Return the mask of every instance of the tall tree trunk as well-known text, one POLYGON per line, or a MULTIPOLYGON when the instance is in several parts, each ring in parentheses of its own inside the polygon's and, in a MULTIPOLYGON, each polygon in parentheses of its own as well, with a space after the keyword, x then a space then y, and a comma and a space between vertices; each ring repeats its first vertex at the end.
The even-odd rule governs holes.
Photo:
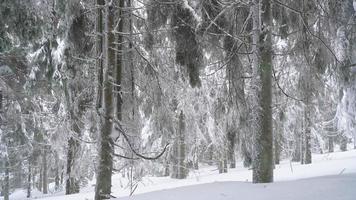
POLYGON ((76 155, 80 146, 79 142, 74 138, 76 137, 80 138, 80 133, 81 131, 78 125, 78 118, 74 113, 74 109, 72 105, 72 93, 71 88, 68 82, 65 79, 64 84, 64 90, 66 101, 66 106, 69 113, 68 114, 71 121, 70 120, 71 126, 71 131, 77 136, 70 136, 68 142, 67 156, 66 171, 66 177, 65 194, 67 195, 77 193, 79 192, 79 180, 76 179, 74 173, 73 175, 73 171, 77 164, 75 160, 76 155))
POLYGON ((302 73, 303 73, 304 95, 304 104, 305 102, 304 111, 304 130, 303 145, 302 143, 304 149, 303 153, 302 164, 309 164, 312 162, 311 151, 311 133, 312 121, 311 117, 312 111, 312 100, 314 85, 313 81, 315 75, 311 60, 309 54, 311 53, 310 48, 310 40, 308 36, 308 18, 306 13, 308 9, 305 1, 303 0, 303 6, 302 4, 303 10, 302 21, 303 27, 303 48, 304 56, 306 61, 305 68, 302 73))
POLYGON ((271 104, 272 102, 272 43, 271 32, 272 28, 271 9, 271 0, 254 0, 253 11, 253 26, 254 30, 253 37, 253 49, 254 57, 253 61, 254 95, 255 101, 253 106, 255 117, 254 144, 253 169, 253 183, 260 183, 273 182, 273 149, 272 114, 271 104))
POLYGON ((108 0, 105 3, 105 30, 104 32, 105 42, 103 50, 104 59, 103 80, 103 99, 101 118, 99 153, 99 165, 97 175, 96 185, 95 192, 95 200, 109 199, 111 195, 111 180, 113 165, 113 161, 112 154, 114 150, 113 145, 113 140, 111 136, 113 125, 112 121, 114 120, 114 100, 112 79, 114 74, 115 60, 115 46, 114 44, 115 40, 115 36, 113 32, 114 22, 114 13, 115 15, 114 5, 109 4, 113 3, 108 0))
POLYGON ((96 22, 95 26, 97 35, 96 38, 95 48, 96 52, 96 56, 97 80, 97 88, 96 86, 97 91, 96 106, 98 111, 102 106, 102 100, 103 94, 102 96, 103 88, 103 42, 104 44, 103 33, 104 28, 103 25, 103 7, 105 2, 104 1, 106 0, 96 0, 97 11, 96 14, 96 22))
POLYGON ((120 0, 118 4, 119 8, 117 17, 118 23, 117 31, 120 32, 117 34, 116 49, 116 66, 114 71, 115 75, 115 81, 116 85, 114 89, 116 93, 116 115, 118 120, 121 121, 122 119, 122 103, 123 105, 122 95, 123 95, 121 91, 122 89, 122 75, 124 64, 123 66, 124 42, 124 38, 122 34, 124 31, 124 21, 123 12, 124 4, 124 0, 120 0))

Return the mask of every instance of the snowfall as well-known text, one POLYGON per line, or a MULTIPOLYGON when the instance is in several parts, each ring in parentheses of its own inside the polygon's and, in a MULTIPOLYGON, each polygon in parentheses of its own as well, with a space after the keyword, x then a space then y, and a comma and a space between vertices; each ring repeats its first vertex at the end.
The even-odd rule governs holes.
MULTIPOLYGON (((219 200, 322 200, 356 200, 356 150, 350 150, 345 152, 339 152, 320 154, 313 154, 313 163, 308 165, 304 165, 288 160, 283 160, 280 165, 276 165, 274 172, 274 183, 262 184, 255 184, 251 183, 252 171, 242 166, 242 163, 238 163, 236 169, 229 169, 229 173, 219 174, 215 166, 201 166, 201 170, 191 171, 187 179, 180 180, 172 179, 168 177, 144 177, 139 183, 133 195, 131 197, 127 179, 122 177, 118 174, 113 175, 112 195, 121 200, 219 200)), ((80 194, 64 195, 64 191, 58 192, 52 192, 50 184, 50 194, 44 195, 37 191, 33 191, 32 199, 47 200, 93 200, 94 194, 94 181, 86 187, 81 189, 80 194)), ((26 199, 26 190, 17 189, 10 195, 10 200, 19 200, 26 199)))

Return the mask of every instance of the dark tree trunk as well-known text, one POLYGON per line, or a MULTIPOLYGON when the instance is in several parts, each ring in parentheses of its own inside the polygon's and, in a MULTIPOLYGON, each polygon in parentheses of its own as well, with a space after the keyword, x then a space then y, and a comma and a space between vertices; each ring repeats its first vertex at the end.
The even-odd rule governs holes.
MULTIPOLYGON (((113 145, 113 140, 111 136, 113 125, 112 121, 114 120, 114 108, 115 110, 114 102, 113 85, 110 77, 114 77, 115 57, 115 46, 114 44, 115 40, 115 36, 112 31, 114 26, 114 17, 115 13, 114 6, 109 4, 110 1, 106 1, 107 5, 105 8, 105 30, 104 32, 105 42, 103 50, 104 59, 103 82, 103 104, 101 110, 103 110, 101 114, 100 140, 99 149, 99 165, 97 175, 96 185, 95 192, 95 200, 109 199, 111 195, 111 180, 113 165, 113 159, 112 154, 114 150, 113 145)), ((103 2, 98 0, 97 4, 102 4, 103 2)))
POLYGON ((28 167, 28 173, 27 177, 28 175, 27 182, 27 198, 30 198, 31 196, 31 183, 32 185, 31 181, 32 177, 31 162, 29 160, 28 167))
POLYGON ((122 119, 122 103, 123 105, 122 95, 123 95, 121 91, 122 89, 122 77, 123 67, 124 42, 124 38, 122 34, 120 33, 124 32, 124 21, 123 12, 122 8, 124 7, 124 0, 120 0, 118 4, 119 4, 118 17, 118 26, 117 30, 119 33, 117 34, 116 49, 116 66, 114 71, 115 75, 115 81, 116 85, 114 89, 116 93, 116 111, 117 119, 121 121, 122 119))
POLYGON ((257 99, 256 111, 257 115, 255 134, 255 139, 253 167, 253 183, 262 183, 273 182, 273 166, 274 168, 273 160, 273 143, 272 120, 272 46, 271 29, 272 25, 271 12, 271 0, 254 0, 254 29, 256 29, 254 34, 253 41, 257 46, 255 50, 254 66, 253 73, 257 82, 255 86, 257 91, 255 94, 257 99))
POLYGON ((230 166, 230 168, 234 168, 236 167, 235 152, 235 146, 236 136, 236 132, 232 131, 229 131, 227 135, 228 143, 228 159, 230 166))
POLYGON ((97 77, 97 92, 96 105, 97 109, 101 108, 102 106, 103 79, 103 45, 104 41, 103 36, 103 28, 104 30, 103 21, 103 10, 102 6, 104 5, 104 0, 96 0, 97 11, 96 14, 96 25, 95 23, 96 33, 97 33, 95 47, 96 53, 97 59, 96 57, 97 77))

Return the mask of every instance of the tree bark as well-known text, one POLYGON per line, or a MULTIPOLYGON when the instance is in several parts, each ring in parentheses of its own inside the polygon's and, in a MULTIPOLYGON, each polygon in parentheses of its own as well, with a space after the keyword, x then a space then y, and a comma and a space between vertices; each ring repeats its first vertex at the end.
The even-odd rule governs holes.
POLYGON ((253 106, 255 116, 254 135, 255 144, 254 148, 253 167, 253 183, 262 183, 273 182, 273 149, 272 114, 272 55, 272 44, 271 31, 272 27, 271 10, 271 0, 254 0, 253 11, 253 24, 254 28, 253 39, 254 49, 253 47, 254 57, 253 61, 254 93, 255 102, 253 106))
MULTIPOLYGON (((99 153, 99 165, 97 175, 96 185, 95 192, 95 200, 109 199, 111 195, 111 178, 113 166, 113 159, 112 154, 114 150, 113 145, 113 140, 111 136, 113 125, 112 121, 114 120, 114 107, 115 109, 113 98, 114 98, 113 91, 113 85, 111 82, 114 74, 115 60, 115 46, 114 44, 115 40, 115 36, 113 32, 115 10, 113 5, 110 5, 110 1, 108 0, 105 3, 105 33, 104 31, 105 42, 103 50, 104 59, 103 80, 103 103, 102 108, 101 119, 99 153)), ((96 3, 102 3, 101 1, 96 3)))

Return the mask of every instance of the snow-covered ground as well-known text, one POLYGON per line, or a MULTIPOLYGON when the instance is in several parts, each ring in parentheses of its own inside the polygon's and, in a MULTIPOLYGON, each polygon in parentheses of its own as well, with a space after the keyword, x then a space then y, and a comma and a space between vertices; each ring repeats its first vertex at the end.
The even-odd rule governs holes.
MULTIPOLYGON (((339 152, 313 155, 313 163, 309 165, 302 165, 285 160, 278 165, 274 171, 275 182, 270 184, 251 184, 252 170, 244 169, 239 162, 236 169, 231 170, 226 174, 219 174, 215 167, 204 166, 199 170, 191 173, 187 179, 181 180, 170 179, 169 177, 147 177, 143 178, 135 192, 134 196, 128 198, 129 190, 127 187, 127 181, 119 175, 114 175, 113 180, 112 195, 121 199, 148 200, 178 200, 202 199, 206 200, 233 199, 265 200, 276 199, 331 200, 356 200, 356 150, 352 150, 345 152, 339 152)), ((65 196, 61 193, 50 194, 45 196, 37 192, 34 193, 33 199, 49 200, 92 200, 94 195, 94 186, 89 186, 82 189, 80 194, 69 195, 65 196)), ((17 190, 10 197, 11 200, 16 200, 25 199, 25 191, 17 190)))

